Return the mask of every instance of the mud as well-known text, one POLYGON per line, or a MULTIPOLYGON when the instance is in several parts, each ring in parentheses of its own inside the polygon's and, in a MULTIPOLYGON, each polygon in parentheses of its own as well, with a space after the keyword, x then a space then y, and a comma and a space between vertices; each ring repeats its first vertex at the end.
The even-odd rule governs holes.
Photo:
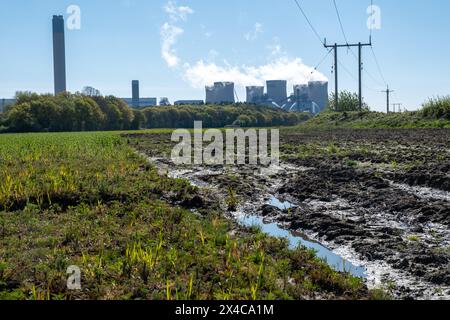
MULTIPOLYGON (((238 211, 245 214, 260 217, 265 224, 278 226, 292 234, 302 234, 304 238, 330 250, 356 268, 362 267, 369 287, 382 287, 398 299, 450 299, 450 130, 355 130, 298 132, 287 130, 281 132, 283 161, 279 167, 264 168, 247 166, 226 168, 215 167, 181 169, 170 166, 170 161, 164 160, 168 172, 174 176, 189 179, 193 184, 203 188, 216 188, 224 200, 227 196, 227 190, 234 190, 239 201, 238 211)), ((148 138, 163 141, 168 137, 148 138)), ((230 217, 236 218, 236 213, 229 212, 230 217)))

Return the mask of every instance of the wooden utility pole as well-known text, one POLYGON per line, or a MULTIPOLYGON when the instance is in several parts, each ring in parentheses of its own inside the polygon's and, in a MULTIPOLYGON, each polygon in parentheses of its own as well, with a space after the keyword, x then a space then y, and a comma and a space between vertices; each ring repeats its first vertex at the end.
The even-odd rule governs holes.
POLYGON ((380 92, 386 93, 387 97, 387 113, 390 113, 390 93, 394 92, 394 90, 390 90, 389 87, 390 86, 387 86, 387 90, 383 91, 380 92))
POLYGON ((363 69, 362 60, 362 48, 365 46, 372 46, 372 42, 370 38, 369 43, 363 43, 359 42, 358 44, 339 44, 335 43, 334 45, 327 45, 325 38, 324 46, 328 49, 331 48, 334 50, 334 61, 335 83, 335 100, 336 110, 339 111, 338 108, 339 99, 338 82, 338 48, 346 47, 349 48, 354 47, 358 47, 358 59, 359 91, 359 107, 361 111, 363 106, 362 97, 362 67, 363 69))
POLYGON ((394 103, 392 104, 393 106, 393 110, 395 114, 396 111, 396 107, 399 107, 397 108, 398 112, 401 112, 401 109, 402 103, 394 103))

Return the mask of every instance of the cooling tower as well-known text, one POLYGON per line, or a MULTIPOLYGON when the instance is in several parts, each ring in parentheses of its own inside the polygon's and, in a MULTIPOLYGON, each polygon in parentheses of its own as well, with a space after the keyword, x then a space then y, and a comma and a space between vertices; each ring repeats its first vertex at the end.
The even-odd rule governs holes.
POLYGON ((268 98, 280 106, 281 106, 287 102, 287 81, 283 80, 273 80, 271 81, 267 81, 267 94, 268 98))
POLYGON ((235 102, 235 98, 234 83, 232 82, 215 82, 214 85, 217 95, 216 100, 217 98, 217 103, 233 103, 235 102))
POLYGON ((206 96, 205 103, 208 104, 212 104, 216 103, 216 99, 215 88, 214 86, 206 86, 205 88, 206 92, 206 96))
POLYGON ((309 91, 309 98, 317 105, 321 112, 322 111, 327 108, 328 102, 328 82, 320 81, 312 81, 308 83, 309 91))
POLYGON ((261 103, 264 99, 264 86, 248 86, 250 87, 246 87, 246 91, 247 95, 246 102, 249 103, 261 103))
POLYGON ((303 84, 301 85, 294 85, 294 88, 293 86, 295 100, 305 100, 309 99, 309 89, 308 85, 303 84))
POLYGON ((206 89, 206 103, 209 104, 232 103, 235 103, 235 99, 234 82, 215 82, 213 87, 207 86, 206 89))

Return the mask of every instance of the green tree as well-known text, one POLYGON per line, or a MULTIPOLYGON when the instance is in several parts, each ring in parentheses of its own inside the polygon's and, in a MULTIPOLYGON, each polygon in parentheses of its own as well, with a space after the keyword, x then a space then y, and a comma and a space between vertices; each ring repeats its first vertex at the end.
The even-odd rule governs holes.
POLYGON ((146 118, 144 113, 140 110, 133 110, 133 120, 131 124, 131 129, 134 130, 139 130, 145 126, 146 124, 146 118))
POLYGON ((8 114, 7 123, 10 131, 15 132, 31 132, 38 131, 37 124, 36 126, 36 121, 33 116, 31 111, 31 107, 29 103, 25 102, 25 103, 20 104, 13 107, 8 114))
POLYGON ((55 102, 50 99, 46 98, 42 98, 30 102, 30 110, 31 116, 35 119, 36 125, 41 131, 58 131, 58 127, 61 116, 61 109, 55 102))
MULTIPOLYGON (((334 95, 330 95, 329 100, 329 110, 342 112, 345 111, 360 111, 359 102, 359 98, 358 94, 349 92, 350 91, 343 91, 339 93, 339 99, 338 106, 336 106, 336 103, 334 95)), ((363 103, 363 111, 369 111, 369 106, 365 103, 363 103)))
POLYGON ((97 96, 91 98, 97 103, 99 107, 102 111, 104 113, 105 117, 103 128, 105 130, 120 130, 122 123, 122 115, 121 111, 117 105, 114 97, 107 97, 97 96))

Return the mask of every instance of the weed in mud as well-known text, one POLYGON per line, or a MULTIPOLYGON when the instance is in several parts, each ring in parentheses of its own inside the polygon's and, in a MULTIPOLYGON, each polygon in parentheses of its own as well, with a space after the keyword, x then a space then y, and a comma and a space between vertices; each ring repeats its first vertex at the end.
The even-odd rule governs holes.
POLYGON ((407 241, 413 242, 417 242, 421 241, 421 238, 419 236, 415 235, 412 235, 407 238, 409 240, 407 241))
POLYGON ((358 166, 358 162, 352 160, 348 160, 346 163, 347 166, 352 167, 356 167, 358 166))
POLYGON ((226 200, 227 207, 229 211, 236 211, 238 207, 239 203, 239 200, 235 190, 231 187, 228 187, 227 193, 228 193, 226 200))

